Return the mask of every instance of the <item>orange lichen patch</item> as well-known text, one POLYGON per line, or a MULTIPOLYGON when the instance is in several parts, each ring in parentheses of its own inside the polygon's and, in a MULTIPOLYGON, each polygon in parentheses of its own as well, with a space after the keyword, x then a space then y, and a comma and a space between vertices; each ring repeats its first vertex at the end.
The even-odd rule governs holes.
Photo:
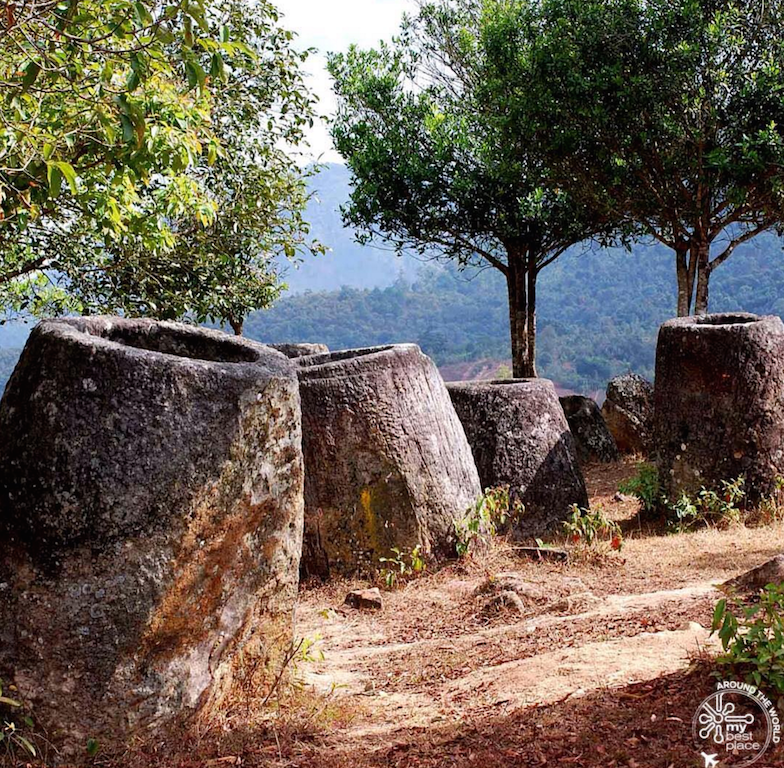
POLYGON ((144 652, 159 660, 165 660, 178 655, 202 642, 215 628, 221 604, 225 598, 225 592, 242 579, 256 563, 256 558, 250 550, 246 536, 257 532, 265 518, 271 512, 272 504, 268 501, 253 507, 244 502, 231 514, 221 518, 213 508, 196 515, 176 559, 181 569, 151 619, 146 633, 141 642, 144 652))

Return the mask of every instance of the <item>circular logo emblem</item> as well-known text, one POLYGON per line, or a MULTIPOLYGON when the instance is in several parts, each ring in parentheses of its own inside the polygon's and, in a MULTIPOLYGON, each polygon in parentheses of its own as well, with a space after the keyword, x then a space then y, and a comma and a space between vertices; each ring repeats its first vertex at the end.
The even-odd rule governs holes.
POLYGON ((781 727, 778 714, 771 700, 751 684, 732 682, 722 682, 717 686, 717 690, 701 703, 694 717, 692 726, 694 741, 704 761, 704 768, 722 768, 726 767, 741 768, 755 764, 770 750, 780 743, 781 727))

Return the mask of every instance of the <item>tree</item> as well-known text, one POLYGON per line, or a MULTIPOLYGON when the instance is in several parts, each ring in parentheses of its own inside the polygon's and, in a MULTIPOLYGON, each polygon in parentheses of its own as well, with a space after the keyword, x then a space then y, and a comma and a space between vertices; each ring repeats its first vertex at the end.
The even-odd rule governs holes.
POLYGON ((346 54, 330 56, 329 66, 338 99, 338 111, 331 128, 337 149, 345 157, 354 181, 349 205, 344 210, 344 222, 360 231, 360 239, 380 238, 400 251, 410 249, 424 256, 454 259, 463 267, 494 267, 505 275, 508 291, 514 376, 535 377, 536 290, 538 274, 568 248, 600 230, 602 223, 586 218, 570 197, 550 183, 549 170, 529 152, 525 127, 509 121, 506 83, 487 63, 481 38, 482 4, 479 0, 439 0, 422 4, 416 17, 406 19, 396 42, 366 52, 353 48, 346 54))
MULTIPOLYGON (((741 244, 781 222, 782 168, 784 161, 784 28, 781 2, 750 3, 731 0, 541 0, 541 17, 530 49, 521 54, 523 76, 509 87, 526 98, 511 99, 519 108, 516 118, 531 127, 532 137, 558 180, 578 201, 612 219, 623 220, 674 250, 678 281, 678 315, 708 311, 710 276, 741 244)), ((488 24, 515 35, 529 28, 528 3, 500 0, 488 24)))
POLYGON ((270 305, 285 286, 281 284, 274 259, 280 255, 294 261, 302 251, 324 252, 323 245, 308 240, 309 225, 302 218, 308 200, 307 179, 318 170, 316 166, 300 167, 292 150, 304 141, 304 128, 313 124, 315 99, 305 85, 301 64, 308 54, 292 49, 293 34, 279 26, 277 10, 270 3, 222 0, 211 7, 211 31, 232 37, 244 34, 252 57, 226 71, 221 86, 221 93, 211 112, 221 149, 216 158, 201 158, 188 173, 208 194, 216 211, 211 221, 203 226, 195 214, 177 215, 172 220, 172 246, 161 251, 150 251, 137 238, 127 237, 110 243, 102 251, 99 270, 93 262, 85 269, 75 257, 82 244, 71 244, 75 256, 67 261, 76 267, 66 274, 69 294, 77 297, 82 309, 99 312, 120 311, 172 320, 188 314, 198 321, 226 322, 240 335, 247 312, 270 305))
POLYGON ((292 49, 293 34, 280 27, 277 10, 266 0, 242 4, 225 0, 109 0, 63 0, 19 5, 25 15, 10 13, 0 35, 0 96, 4 101, 0 138, 0 302, 5 308, 37 313, 64 311, 123 311, 162 317, 178 317, 186 313, 223 320, 241 307, 265 305, 279 288, 270 261, 278 243, 290 255, 307 233, 303 218, 305 176, 284 151, 299 142, 312 115, 313 99, 302 81, 301 64, 307 54, 292 49))

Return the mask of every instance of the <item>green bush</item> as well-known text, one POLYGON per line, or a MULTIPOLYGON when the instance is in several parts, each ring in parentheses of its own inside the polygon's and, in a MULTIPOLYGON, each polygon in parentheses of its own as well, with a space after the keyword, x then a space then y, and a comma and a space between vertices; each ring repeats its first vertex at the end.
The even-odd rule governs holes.
POLYGON ((760 594, 758 602, 752 605, 745 605, 736 600, 724 598, 717 603, 712 624, 713 634, 717 632, 725 652, 716 659, 720 666, 730 668, 734 674, 759 687, 784 695, 784 584, 769 584, 760 594))
POLYGON ((421 547, 418 545, 409 552, 400 549, 396 547, 391 549, 389 557, 379 557, 379 562, 386 566, 380 570, 380 576, 387 589, 393 590, 399 582, 403 582, 424 572, 427 566, 426 562, 421 552, 421 547))
POLYGON ((619 524, 605 516, 603 508, 599 506, 593 510, 580 507, 574 503, 571 508, 571 514, 563 524, 563 530, 569 541, 573 544, 586 549, 599 549, 607 544, 613 550, 620 551, 623 546, 623 537, 619 524))
POLYGON ((31 733, 34 725, 32 719, 28 716, 24 715, 21 702, 3 695, 3 683, 0 679, 0 757, 3 750, 8 757, 13 760, 21 760, 23 756, 36 758, 37 754, 36 749, 31 740, 31 733))
POLYGON ((700 527, 713 526, 723 527, 741 522, 744 514, 740 508, 745 498, 744 481, 742 476, 730 481, 721 481, 721 491, 710 490, 703 487, 693 499, 685 493, 671 506, 668 525, 671 530, 678 533, 690 531, 700 527))
POLYGON ((470 508, 462 519, 454 521, 454 527, 456 539, 456 550, 459 557, 465 557, 472 548, 480 544, 485 544, 510 522, 523 516, 525 511, 524 505, 520 501, 511 499, 509 486, 503 486, 497 488, 487 489, 483 495, 478 498, 474 506, 470 508))
POLYGON ((660 512, 664 502, 658 478, 658 470, 654 465, 647 463, 638 465, 638 472, 634 477, 619 485, 619 493, 635 496, 640 501, 641 514, 650 517, 660 512))

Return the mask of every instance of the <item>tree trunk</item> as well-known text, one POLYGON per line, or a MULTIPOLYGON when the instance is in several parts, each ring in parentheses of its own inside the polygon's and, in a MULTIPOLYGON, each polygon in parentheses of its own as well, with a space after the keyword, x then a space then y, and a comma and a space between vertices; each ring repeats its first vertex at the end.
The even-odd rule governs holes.
POLYGON ((535 258, 529 258, 527 273, 527 288, 528 292, 527 299, 527 363, 526 378, 535 378, 538 376, 536 368, 536 286, 538 275, 538 271, 535 258))
POLYGON ((228 321, 236 337, 237 336, 243 336, 244 318, 238 318, 232 315, 228 316, 228 321))
POLYGON ((680 242, 676 246, 676 263, 678 296, 677 301, 677 311, 678 317, 684 317, 690 315, 692 294, 690 288, 689 273, 688 252, 689 248, 688 243, 680 242))
POLYGON ((525 262, 513 250, 509 248, 508 255, 507 288, 508 288, 513 378, 529 378, 528 340, 528 310, 525 262))
POLYGON ((709 295, 709 281, 711 272, 710 261, 710 242, 700 242, 697 246, 697 276, 695 302, 695 315, 704 315, 708 313, 709 295))

